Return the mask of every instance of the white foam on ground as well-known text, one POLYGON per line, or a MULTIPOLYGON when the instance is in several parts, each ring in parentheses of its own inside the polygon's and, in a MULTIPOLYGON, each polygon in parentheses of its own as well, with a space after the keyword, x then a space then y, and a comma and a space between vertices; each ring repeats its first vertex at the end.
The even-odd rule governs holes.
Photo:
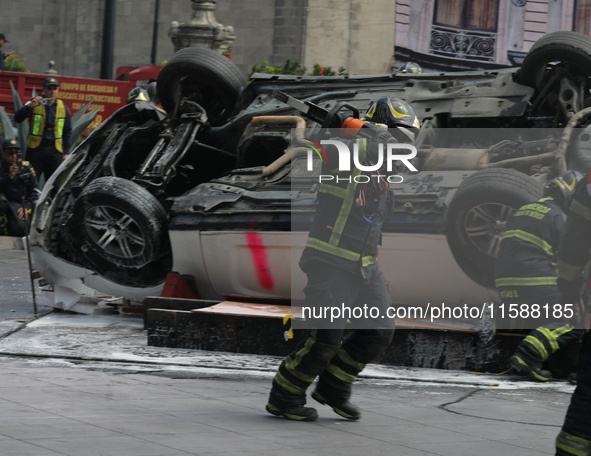
MULTIPOLYGON (((84 315, 64 313, 51 313, 30 323, 23 329, 0 341, 0 354, 50 358, 55 360, 73 358, 84 360, 86 365, 93 362, 127 364, 130 370, 146 370, 187 371, 231 375, 235 373, 272 378, 283 357, 158 347, 148 346, 142 318, 137 316, 121 315, 84 315)), ((369 364, 359 377, 379 384, 408 383, 419 383, 423 385, 442 385, 474 388, 514 390, 535 389, 571 393, 575 387, 565 380, 542 383, 530 381, 514 375, 500 375, 462 371, 369 364)))

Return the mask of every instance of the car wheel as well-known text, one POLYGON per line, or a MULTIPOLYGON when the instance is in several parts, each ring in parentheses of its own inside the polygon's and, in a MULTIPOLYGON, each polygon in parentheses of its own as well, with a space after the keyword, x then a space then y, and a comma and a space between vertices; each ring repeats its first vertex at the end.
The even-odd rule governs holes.
POLYGON ((210 49, 190 47, 180 50, 166 63, 160 72, 157 81, 157 93, 163 108, 168 112, 173 112, 182 98, 186 98, 199 104, 206 110, 209 121, 213 125, 220 125, 229 119, 247 82, 241 71, 226 57, 210 49))
POLYGON ((506 223, 515 210, 524 205, 539 200, 542 195, 542 185, 529 176, 511 169, 486 169, 477 172, 466 178, 458 188, 450 204, 446 214, 447 237, 450 248, 459 266, 471 279, 483 286, 492 286, 494 282, 493 277, 494 264, 506 223))
POLYGON ((547 81, 552 69, 558 64, 565 67, 565 75, 574 76, 578 75, 587 78, 591 73, 591 37, 578 32, 558 31, 546 35, 537 41, 526 56, 519 72, 520 83, 539 89, 543 88, 547 81))
POLYGON ((72 231, 75 248, 87 263, 102 274, 119 283, 141 286, 160 281, 163 277, 153 277, 154 274, 160 276, 168 271, 155 272, 158 268, 153 265, 160 260, 165 262, 164 269, 168 268, 169 245, 167 229, 167 216, 165 210, 155 197, 145 189, 130 181, 117 177, 109 176, 96 179, 85 188, 75 203, 73 209, 74 224, 72 231), (143 267, 144 273, 140 273, 143 267))

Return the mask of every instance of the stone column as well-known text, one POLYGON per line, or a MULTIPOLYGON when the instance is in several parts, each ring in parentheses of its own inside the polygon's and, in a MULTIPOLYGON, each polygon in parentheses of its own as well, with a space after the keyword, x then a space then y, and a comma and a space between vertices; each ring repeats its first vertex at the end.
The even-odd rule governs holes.
POLYGON ((214 14, 217 2, 216 0, 191 0, 192 8, 194 12, 191 20, 180 24, 177 22, 172 22, 169 31, 169 35, 174 46, 175 52, 187 47, 205 47, 221 53, 228 51, 235 38, 234 29, 232 26, 225 26, 217 21, 214 14))

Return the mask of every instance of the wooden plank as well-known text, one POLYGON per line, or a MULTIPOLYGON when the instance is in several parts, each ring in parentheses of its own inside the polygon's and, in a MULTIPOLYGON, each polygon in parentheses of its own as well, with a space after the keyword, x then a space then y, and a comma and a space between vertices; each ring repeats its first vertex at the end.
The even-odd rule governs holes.
POLYGON ((443 320, 439 323, 421 320, 407 319, 396 318, 396 329, 402 329, 406 330, 415 329, 427 329, 443 331, 452 331, 464 333, 477 333, 477 329, 470 324, 443 320))
MULTIPOLYGON (((147 334, 148 345, 153 346, 239 353, 249 353, 265 355, 284 356, 291 352, 305 335, 305 330, 295 329, 294 339, 286 340, 284 336, 288 327, 278 318, 244 317, 198 312, 149 309, 147 334)), ((397 330, 390 345, 376 362, 395 365, 450 369, 461 369, 496 372, 506 370, 507 360, 525 335, 512 335, 508 338, 499 333, 491 343, 483 344, 476 333, 460 331, 408 328, 412 330, 397 330)), ((560 359, 564 359, 562 353, 560 359)))
POLYGON ((153 309, 160 309, 179 310, 190 311, 197 308, 208 307, 220 302, 219 300, 212 300, 192 299, 155 296, 150 296, 145 298, 143 308, 144 306, 144 330, 147 326, 147 318, 148 310, 153 309))
POLYGON ((225 301, 209 307, 194 309, 190 310, 193 312, 200 313, 206 313, 226 315, 247 316, 251 316, 266 318, 282 318, 287 315, 291 314, 292 310, 291 306, 272 305, 225 301))
MULTIPOLYGON (((294 308, 288 306, 247 303, 241 302, 225 301, 214 305, 191 310, 191 312, 206 314, 228 315, 246 317, 275 318, 279 318, 283 319, 286 315, 293 315, 295 309, 295 315, 302 315, 298 308, 294 308)), ((473 333, 477 332, 476 328, 468 322, 462 322, 454 320, 448 321, 433 322, 424 320, 396 318, 396 329, 428 329, 446 331, 456 331, 460 332, 473 333)))

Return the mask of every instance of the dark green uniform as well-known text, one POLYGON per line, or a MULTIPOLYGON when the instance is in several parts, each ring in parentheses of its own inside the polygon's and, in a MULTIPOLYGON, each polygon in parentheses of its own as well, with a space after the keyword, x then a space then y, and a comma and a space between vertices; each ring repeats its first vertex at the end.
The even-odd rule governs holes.
MULTIPOLYGON (((589 260, 589 254, 591 246, 591 194, 589 190, 591 182, 591 172, 586 180, 581 181, 577 186, 574 198, 569 209, 565 233, 558 254, 558 285, 565 301, 571 302, 578 298, 583 280, 582 276, 585 266, 589 260)), ((563 427, 556 440, 556 455, 591 455, 591 338, 587 332, 584 337, 577 372, 577 387, 572 397, 565 419, 563 427)))
POLYGON ((29 215, 34 204, 37 200, 38 196, 37 190, 38 186, 35 172, 28 162, 23 162, 22 166, 14 178, 10 179, 9 175, 10 171, 10 166, 6 161, 2 160, 0 164, 0 192, 6 200, 7 206, 6 215, 7 219, 6 234, 13 236, 24 236, 26 233, 26 227, 24 222, 18 218, 18 209, 23 206, 23 196, 24 198, 24 206, 29 215))
MULTIPOLYGON (((367 183, 367 178, 356 178, 362 174, 353 167, 351 172, 340 172, 334 168, 339 160, 332 147, 326 147, 328 161, 323 161, 322 174, 335 176, 334 180, 323 182, 319 189, 317 210, 299 266, 308 275, 308 282, 304 291, 308 307, 345 305, 353 308, 365 305, 380 309, 380 315, 385 315, 392 302, 377 262, 378 245, 381 241, 381 222, 388 214, 391 197, 384 180, 375 175, 367 183)), ((319 380, 313 397, 321 403, 344 403, 350 396, 352 383, 367 363, 371 362, 390 344, 394 331, 394 320, 381 318, 377 321, 362 319, 353 323, 354 331, 343 339, 346 319, 342 318, 321 329, 314 329, 281 364, 274 379, 267 408, 272 414, 278 410, 305 405, 307 388, 319 375, 319 380)), ((366 163, 377 150, 362 139, 357 141, 360 152, 360 161, 366 163)), ((358 415, 348 415, 346 411, 334 410, 348 419, 358 419, 358 415)), ((320 326, 327 322, 314 322, 320 326)))
MULTIPOLYGON (((527 304, 530 310, 533 304, 543 305, 560 303, 560 293, 557 286, 556 256, 565 225, 565 215, 560 205, 552 197, 545 197, 534 203, 528 204, 517 210, 508 222, 504 233, 495 265, 495 283, 502 302, 506 304, 512 303, 527 304)), ((541 370, 543 362, 558 350, 578 341, 583 334, 567 321, 556 322, 539 318, 521 318, 504 327, 516 329, 536 329, 527 335, 517 349, 510 361, 517 370, 523 370, 538 380, 545 381, 551 376, 549 372, 541 370), (534 366, 531 371, 527 366, 534 366)))

